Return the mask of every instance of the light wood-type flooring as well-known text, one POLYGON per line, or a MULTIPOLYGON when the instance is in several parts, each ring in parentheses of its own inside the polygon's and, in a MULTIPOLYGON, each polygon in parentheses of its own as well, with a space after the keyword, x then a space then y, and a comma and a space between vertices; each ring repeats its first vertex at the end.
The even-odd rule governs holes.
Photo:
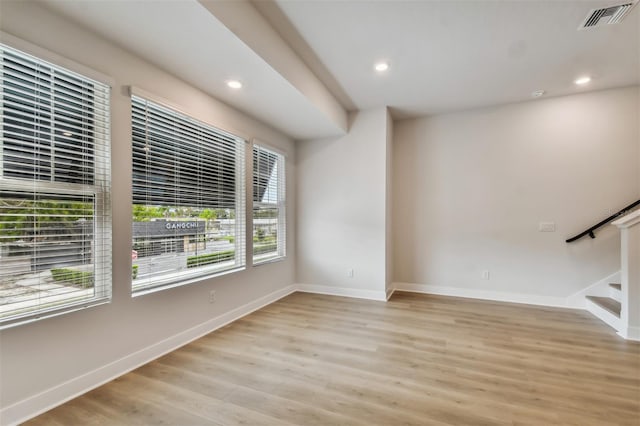
POLYGON ((321 295, 295 293, 30 421, 30 425, 334 425, 555 425, 640 425, 640 344, 624 341, 611 329, 585 311, 561 309, 397 292, 388 303, 321 295))

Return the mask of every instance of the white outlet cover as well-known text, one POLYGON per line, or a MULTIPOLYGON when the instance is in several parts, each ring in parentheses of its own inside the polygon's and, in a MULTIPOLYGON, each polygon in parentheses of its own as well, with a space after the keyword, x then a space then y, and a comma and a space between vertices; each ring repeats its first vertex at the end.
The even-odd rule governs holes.
POLYGON ((539 232, 555 232, 556 230, 556 224, 553 222, 540 222, 539 225, 539 232))

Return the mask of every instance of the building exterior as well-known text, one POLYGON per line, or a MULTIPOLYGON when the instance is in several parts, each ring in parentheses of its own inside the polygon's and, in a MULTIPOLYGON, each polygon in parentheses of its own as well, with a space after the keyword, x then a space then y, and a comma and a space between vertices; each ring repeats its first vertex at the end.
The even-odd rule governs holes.
POLYGON ((133 222, 133 249, 137 251, 139 257, 143 257, 173 252, 177 253, 188 252, 193 252, 206 249, 206 240, 205 236, 206 226, 206 222, 201 220, 156 220, 145 222, 133 222))

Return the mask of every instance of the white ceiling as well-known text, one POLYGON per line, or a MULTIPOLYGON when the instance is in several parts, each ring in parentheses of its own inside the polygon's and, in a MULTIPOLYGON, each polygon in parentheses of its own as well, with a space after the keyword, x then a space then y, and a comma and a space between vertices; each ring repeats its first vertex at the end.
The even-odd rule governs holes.
POLYGON ((636 7, 621 24, 581 31, 576 30, 592 8, 620 4, 622 0, 506 1, 296 1, 278 0, 277 4, 300 35, 360 110, 385 105, 393 107, 397 115, 420 115, 528 100, 532 91, 543 88, 550 97, 584 91, 640 84, 640 7, 636 7), (386 76, 376 75, 372 70, 373 62, 380 59, 388 60, 391 66, 386 76), (585 73, 594 79, 588 87, 579 89, 572 83, 576 77, 585 73))
POLYGON ((47 8, 66 16, 174 75, 227 103, 263 121, 297 139, 305 139, 328 133, 336 133, 337 129, 303 96, 284 78, 241 41, 196 0, 167 1, 163 0, 125 1, 80 1, 40 0, 47 8), (243 90, 233 90, 226 86, 226 80, 239 79, 244 85, 243 90))
MULTIPOLYGON (((640 6, 633 10, 622 24, 577 32, 577 28, 591 8, 615 5, 618 0, 508 1, 453 1, 449 0, 413 1, 317 1, 256 0, 253 4, 347 110, 390 106, 396 117, 423 115, 528 100, 532 91, 542 89, 550 96, 640 84, 640 6), (384 75, 378 75, 372 70, 373 62, 382 59, 388 60, 392 68, 384 75), (572 83, 575 78, 585 74, 592 76, 594 82, 580 89, 572 83)), ((339 129, 289 75, 252 49, 245 32, 244 40, 224 26, 230 19, 217 19, 213 12, 194 0, 168 1, 75 1, 41 0, 48 8, 67 16, 219 99, 279 129, 297 139, 317 138, 337 133, 339 129), (224 82, 231 78, 239 78, 246 85, 241 91, 231 91, 224 82)))

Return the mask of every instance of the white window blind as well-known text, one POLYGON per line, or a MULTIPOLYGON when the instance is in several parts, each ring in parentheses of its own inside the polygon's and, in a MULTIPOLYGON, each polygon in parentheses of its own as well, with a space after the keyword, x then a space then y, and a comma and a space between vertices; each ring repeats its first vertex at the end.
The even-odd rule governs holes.
POLYGON ((255 264, 284 257, 286 253, 286 234, 285 159, 283 155, 254 143, 253 152, 253 263, 255 264))
POLYGON ((174 110, 138 96, 132 95, 133 180, 133 292, 141 292, 184 284, 210 275, 245 267, 245 141, 174 110))
POLYGON ((110 300, 111 293, 111 226, 110 203, 109 86, 14 49, 0 44, 1 63, 0 74, 0 132, 2 136, 0 147, 0 326, 4 327, 110 300))

